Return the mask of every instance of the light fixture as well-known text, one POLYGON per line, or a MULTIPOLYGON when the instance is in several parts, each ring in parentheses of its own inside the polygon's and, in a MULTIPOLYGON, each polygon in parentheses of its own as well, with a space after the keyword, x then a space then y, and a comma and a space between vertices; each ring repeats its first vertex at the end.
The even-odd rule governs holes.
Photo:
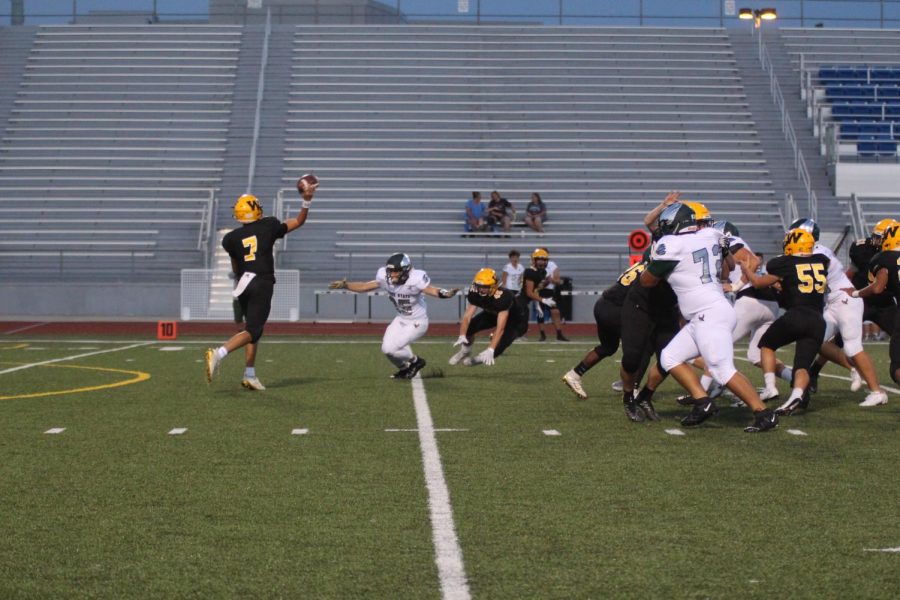
POLYGON ((777 12, 775 8, 764 8, 760 9, 740 8, 738 16, 740 20, 754 20, 754 28, 759 28, 762 20, 766 20, 769 21, 777 19, 777 12))

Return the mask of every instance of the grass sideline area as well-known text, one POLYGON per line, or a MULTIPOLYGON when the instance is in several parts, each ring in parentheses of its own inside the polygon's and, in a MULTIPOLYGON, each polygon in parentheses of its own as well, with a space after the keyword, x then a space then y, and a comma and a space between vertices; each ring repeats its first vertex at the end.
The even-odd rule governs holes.
MULTIPOLYGON (((241 389, 242 355, 229 356, 212 386, 203 379, 202 351, 220 338, 160 342, 150 339, 37 337, 26 331, 0 338, 0 439, 0 598, 145 598, 198 597, 435 598, 441 597, 411 385, 387 379, 393 368, 380 353, 380 338, 264 338, 256 367, 266 392, 241 389), (75 356, 82 357, 13 371, 20 366, 75 356)), ((717 598, 894 598, 900 586, 900 552, 883 551, 900 547, 900 435, 900 396, 891 392, 888 405, 864 410, 838 367, 826 367, 809 412, 784 419, 776 432, 751 436, 740 431, 751 420, 748 410, 723 407, 719 416, 696 429, 682 428, 676 420, 688 411, 674 402, 678 387, 668 381, 654 399, 664 422, 630 424, 609 384, 616 379, 617 363, 607 359, 584 377, 590 399, 579 402, 559 379, 596 342, 584 337, 569 344, 518 342, 492 367, 447 366, 453 337, 424 340, 413 347, 428 360, 423 382, 435 427, 437 440, 472 598, 712 597, 717 598)), ((868 345, 881 377, 887 378, 887 346, 868 345)), ((758 384, 762 378, 744 362, 738 364, 758 384)))

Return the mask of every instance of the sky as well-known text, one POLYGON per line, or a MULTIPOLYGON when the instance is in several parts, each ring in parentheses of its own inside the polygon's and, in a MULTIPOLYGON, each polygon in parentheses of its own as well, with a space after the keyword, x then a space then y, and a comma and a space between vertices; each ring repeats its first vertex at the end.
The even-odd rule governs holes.
MULTIPOLYGON (((592 25, 746 26, 730 14, 740 8, 775 7, 779 15, 778 26, 814 26, 820 23, 826 27, 877 27, 900 28, 900 0, 761 0, 754 2, 739 0, 380 0, 384 4, 400 10, 412 21, 450 20, 460 22, 495 22, 500 20, 549 24, 592 25)), ((25 0, 27 24, 72 22, 73 4, 78 15, 87 15, 90 11, 124 9, 152 13, 155 0, 25 0)), ((164 21, 177 14, 180 19, 205 20, 208 12, 208 0, 156 0, 156 10, 164 21)), ((0 23, 8 23, 12 0, 0 0, 0 23)), ((319 0, 323 11, 330 3, 342 0, 319 0)))

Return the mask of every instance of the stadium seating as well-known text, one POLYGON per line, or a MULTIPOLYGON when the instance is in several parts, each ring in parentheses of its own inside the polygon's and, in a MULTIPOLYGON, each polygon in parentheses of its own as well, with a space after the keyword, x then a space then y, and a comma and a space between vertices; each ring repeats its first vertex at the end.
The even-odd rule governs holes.
POLYGON ((91 26, 40 27, 35 34, 0 146, 0 190, 16 217, 0 222, 0 254, 4 261, 3 273, 32 278, 70 276, 120 279, 130 277, 177 280, 180 267, 204 266, 231 112, 231 98, 241 38, 241 28, 197 26, 91 26))
POLYGON ((291 94, 285 126, 282 217, 295 213, 300 200, 291 188, 300 170, 314 170, 324 183, 301 241, 288 240, 280 258, 283 267, 300 266, 307 280, 326 280, 338 273, 364 278, 393 251, 408 251, 419 264, 439 266, 443 276, 461 283, 485 263, 500 268, 510 247, 527 252, 545 245, 581 286, 602 286, 627 263, 626 236, 669 191, 676 189, 741 222, 748 235, 767 241, 778 227, 762 214, 776 214, 776 198, 726 33, 720 30, 480 26, 476 28, 447 25, 400 27, 298 27, 294 34, 291 94), (532 191, 541 193, 549 209, 545 236, 516 226, 510 239, 495 234, 463 238, 464 203, 474 189, 485 196, 496 188, 522 212, 532 191), (309 261, 311 251, 329 255, 309 261))

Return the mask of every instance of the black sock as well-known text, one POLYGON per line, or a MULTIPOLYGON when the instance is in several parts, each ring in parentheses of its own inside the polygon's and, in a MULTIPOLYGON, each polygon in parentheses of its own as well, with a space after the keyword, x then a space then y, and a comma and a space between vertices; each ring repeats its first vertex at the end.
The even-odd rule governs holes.
POLYGON ((633 392, 623 391, 623 402, 626 403, 630 403, 634 401, 633 394, 633 392))
POLYGON ((650 389, 645 385, 640 391, 637 397, 637 401, 640 402, 651 400, 655 390, 650 389))
POLYGON ((698 406, 701 406, 709 402, 711 402, 711 399, 707 396, 706 396, 699 399, 694 399, 694 404, 698 406))
POLYGON ((580 376, 583 376, 591 367, 586 365, 582 360, 574 369, 575 373, 580 376))
POLYGON ((810 367, 809 372, 810 377, 817 377, 822 369, 824 365, 817 362, 814 362, 812 366, 810 367))

